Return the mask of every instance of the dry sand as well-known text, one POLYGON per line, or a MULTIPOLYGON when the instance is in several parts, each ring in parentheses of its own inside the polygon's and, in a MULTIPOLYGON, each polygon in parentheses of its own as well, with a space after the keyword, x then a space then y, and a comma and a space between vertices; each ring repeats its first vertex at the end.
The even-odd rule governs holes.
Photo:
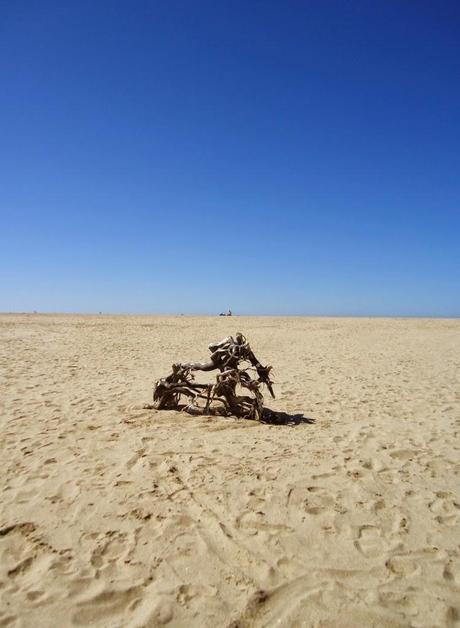
POLYGON ((221 627, 235 626, 455 626, 460 618, 459 442, 460 418, 460 320, 136 317, 4 315, 0 316, 1 455, 0 572, 0 626, 102 626, 106 627, 177 626, 221 627), (258 358, 275 366, 277 400, 266 405, 315 420, 289 426, 272 426, 249 421, 145 410, 155 378, 167 374, 173 361, 206 360, 208 343, 240 330, 246 334, 258 358))

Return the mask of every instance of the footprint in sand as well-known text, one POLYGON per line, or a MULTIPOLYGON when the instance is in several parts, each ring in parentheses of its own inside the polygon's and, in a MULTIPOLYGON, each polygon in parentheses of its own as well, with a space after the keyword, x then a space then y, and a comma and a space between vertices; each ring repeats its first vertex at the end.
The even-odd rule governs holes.
POLYGON ((400 577, 406 577, 417 574, 421 573, 421 567, 413 560, 408 556, 394 556, 386 560, 385 565, 390 572, 400 577))
POLYGON ((147 454, 146 453, 146 449, 144 448, 140 448, 142 449, 137 450, 134 455, 130 457, 128 461, 126 462, 126 466, 128 469, 132 469, 137 463, 142 463, 142 458, 145 458, 147 454))
POLYGON ((456 558, 450 558, 445 565, 443 572, 443 577, 445 580, 458 586, 460 583, 460 559, 456 558))
POLYGON ((358 538, 355 542, 355 546, 359 552, 367 558, 375 558, 380 556, 387 550, 387 542, 382 538, 382 534, 380 528, 370 525, 363 525, 358 530, 358 538))
MULTIPOLYGON (((127 611, 132 611, 141 603, 143 591, 142 587, 135 586, 124 589, 116 590, 106 589, 79 604, 80 608, 72 615, 72 624, 87 626, 97 622, 106 622, 112 625, 113 619, 127 611)), ((124 624, 120 622, 120 626, 124 624)))
POLYGON ((306 488, 308 497, 305 498, 304 503, 304 509, 308 514, 315 515, 319 515, 326 511, 330 511, 335 504, 335 499, 328 491, 320 487, 312 486, 306 488))
POLYGON ((313 485, 305 487, 297 487, 289 489, 286 504, 289 509, 293 509, 294 513, 298 516, 298 513, 303 511, 308 515, 318 516, 327 513, 333 513, 336 505, 336 498, 325 489, 318 486, 313 485))
POLYGON ((403 461, 410 461, 414 459, 418 453, 417 450, 400 449, 398 450, 391 451, 390 450, 389 455, 391 458, 403 461))
POLYGON ((454 526, 458 521, 460 510, 460 505, 456 502, 452 493, 444 491, 437 491, 434 496, 434 499, 428 504, 429 510, 435 515, 435 520, 442 525, 454 526))
POLYGON ((121 559, 127 559, 132 547, 126 533, 118 532, 110 532, 100 536, 101 537, 94 550, 92 551, 90 561, 93 566, 100 569, 107 565, 115 562, 121 559))

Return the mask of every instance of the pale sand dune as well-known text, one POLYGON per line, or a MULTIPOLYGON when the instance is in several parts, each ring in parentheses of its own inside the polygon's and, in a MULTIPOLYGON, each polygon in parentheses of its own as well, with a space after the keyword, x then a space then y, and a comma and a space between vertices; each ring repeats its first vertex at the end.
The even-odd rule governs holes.
POLYGON ((460 619, 460 455, 460 320, 97 317, 4 315, 0 319, 1 448, 0 581, 0 626, 77 626, 132 627, 168 625, 210 627, 243 626, 456 626, 460 619), (262 362, 274 365, 277 399, 268 406, 315 419, 315 424, 272 426, 234 419, 204 418, 142 409, 150 401, 153 380, 168 373, 172 362, 207 359, 207 343, 238 331, 245 333, 262 362))

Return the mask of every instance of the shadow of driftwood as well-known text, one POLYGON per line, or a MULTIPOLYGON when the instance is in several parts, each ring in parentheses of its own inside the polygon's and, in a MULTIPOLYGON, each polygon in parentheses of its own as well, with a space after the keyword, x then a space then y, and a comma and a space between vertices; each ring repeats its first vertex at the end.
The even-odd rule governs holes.
POLYGON ((285 412, 277 411, 272 410, 268 408, 264 408, 262 414, 262 422, 272 424, 281 425, 296 426, 300 424, 314 424, 316 421, 312 418, 306 417, 302 414, 290 414, 285 412))
MULTIPOLYGON (((291 414, 284 412, 271 410, 270 408, 264 407, 262 411, 262 415, 261 422, 267 424, 291 426, 296 426, 302 424, 315 424, 316 420, 312 418, 306 417, 301 413, 291 414)), ((213 412, 205 412, 203 408, 199 408, 193 409, 193 407, 182 404, 178 404, 173 408, 167 408, 170 410, 175 410, 181 412, 186 412, 189 414, 197 416, 232 416, 235 418, 241 418, 234 415, 225 414, 213 412)), ((155 405, 149 404, 144 404, 142 409, 153 409, 158 410, 155 405)))

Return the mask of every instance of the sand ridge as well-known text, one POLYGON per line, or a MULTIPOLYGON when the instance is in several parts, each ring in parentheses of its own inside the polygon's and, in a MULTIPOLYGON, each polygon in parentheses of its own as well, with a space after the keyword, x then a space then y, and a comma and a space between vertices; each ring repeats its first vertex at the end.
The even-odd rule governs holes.
POLYGON ((0 626, 263 626, 456 626, 460 617, 460 446, 460 321, 419 319, 225 318, 0 315, 1 454, 0 569, 0 626), (207 343, 238 331, 245 333, 260 361, 274 365, 276 401, 265 396, 270 408, 311 419, 292 426, 274 426, 230 418, 200 417, 142 409, 150 401, 153 380, 168 373, 172 362, 207 359, 207 343))

